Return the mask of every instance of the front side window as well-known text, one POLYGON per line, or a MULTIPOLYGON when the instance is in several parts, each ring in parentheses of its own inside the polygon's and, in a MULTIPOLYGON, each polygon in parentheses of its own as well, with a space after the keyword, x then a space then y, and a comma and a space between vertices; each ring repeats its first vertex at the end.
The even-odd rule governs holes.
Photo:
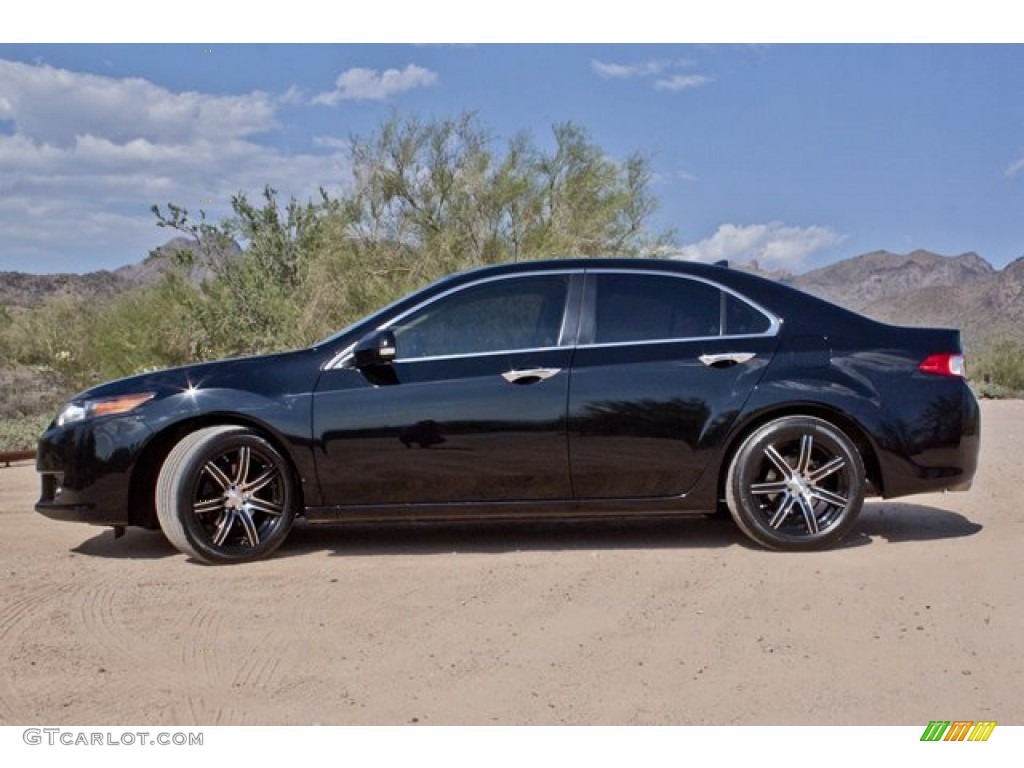
POLYGON ((557 346, 568 290, 568 275, 546 275, 501 279, 466 288, 418 310, 394 325, 398 359, 459 355, 530 349, 557 346))

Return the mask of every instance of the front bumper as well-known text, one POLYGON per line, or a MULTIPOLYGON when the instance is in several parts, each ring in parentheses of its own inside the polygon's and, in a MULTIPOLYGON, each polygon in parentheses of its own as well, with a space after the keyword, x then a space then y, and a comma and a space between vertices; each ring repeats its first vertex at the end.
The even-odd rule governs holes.
POLYGON ((35 506, 37 512, 52 519, 83 522, 99 525, 130 525, 129 493, 131 474, 141 448, 151 435, 149 428, 136 416, 126 415, 94 419, 62 427, 51 426, 41 437, 37 449, 37 470, 41 476, 41 495, 35 506))

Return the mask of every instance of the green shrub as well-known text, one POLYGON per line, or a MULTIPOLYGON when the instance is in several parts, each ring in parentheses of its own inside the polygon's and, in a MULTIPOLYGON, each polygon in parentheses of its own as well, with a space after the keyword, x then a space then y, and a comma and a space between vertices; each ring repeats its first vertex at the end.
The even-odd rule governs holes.
POLYGON ((53 417, 52 414, 28 416, 18 418, 0 419, 0 452, 23 451, 35 450, 38 439, 53 417))
POLYGON ((975 382, 971 381, 971 386, 976 396, 980 399, 1016 399, 1024 397, 1024 392, 1017 390, 1013 390, 1003 386, 989 382, 975 382))
POLYGON ((990 342, 980 350, 969 370, 970 377, 977 393, 982 397, 1000 398, 1021 396, 1024 391, 1024 345, 1014 339, 1000 338, 990 342))
POLYGON ((195 219, 180 205, 152 206, 158 225, 189 237, 195 246, 178 254, 180 269, 170 269, 159 282, 105 302, 62 296, 49 299, 43 306, 14 313, 0 308, 0 352, 17 366, 35 366, 46 374, 64 396, 103 380, 188 362, 301 347, 326 336, 405 293, 450 272, 496 262, 562 255, 637 256, 667 241, 667 236, 651 237, 645 228, 654 208, 649 160, 636 153, 616 162, 582 128, 570 123, 554 126, 548 148, 521 134, 501 146, 472 114, 453 119, 424 121, 391 117, 369 136, 352 138, 348 157, 351 177, 336 198, 322 191, 318 200, 281 203, 269 186, 257 203, 240 194, 232 200, 233 215, 212 224, 201 210, 195 219), (242 254, 224 258, 227 243, 241 243, 242 254))

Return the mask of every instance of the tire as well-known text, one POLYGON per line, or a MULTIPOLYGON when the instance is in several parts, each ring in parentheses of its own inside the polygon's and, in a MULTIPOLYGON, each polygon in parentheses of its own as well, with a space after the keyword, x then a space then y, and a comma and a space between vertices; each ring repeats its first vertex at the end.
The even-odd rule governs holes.
POLYGON ((738 527, 754 541, 770 549, 785 551, 806 551, 824 549, 839 541, 854 525, 862 507, 865 491, 865 472, 862 457, 849 437, 829 422, 810 416, 786 416, 759 427, 743 441, 730 463, 726 480, 726 497, 729 510, 738 527))
POLYGON ((268 556, 281 545, 291 529, 297 504, 297 496, 292 471, 286 459, 265 439, 248 429, 235 426, 215 426, 198 430, 184 437, 171 451, 161 467, 156 484, 156 509, 161 528, 168 539, 180 551, 201 562, 215 564, 248 562, 268 556))

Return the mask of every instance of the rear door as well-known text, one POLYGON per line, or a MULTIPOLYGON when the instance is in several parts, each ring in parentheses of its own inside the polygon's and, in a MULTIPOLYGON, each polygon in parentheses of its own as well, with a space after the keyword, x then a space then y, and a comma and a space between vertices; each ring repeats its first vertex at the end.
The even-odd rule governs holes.
POLYGON ((569 397, 569 447, 572 484, 576 499, 668 497, 683 494, 693 487, 766 368, 777 346, 778 319, 740 296, 708 281, 672 273, 605 270, 587 270, 579 344, 574 358, 569 397))

